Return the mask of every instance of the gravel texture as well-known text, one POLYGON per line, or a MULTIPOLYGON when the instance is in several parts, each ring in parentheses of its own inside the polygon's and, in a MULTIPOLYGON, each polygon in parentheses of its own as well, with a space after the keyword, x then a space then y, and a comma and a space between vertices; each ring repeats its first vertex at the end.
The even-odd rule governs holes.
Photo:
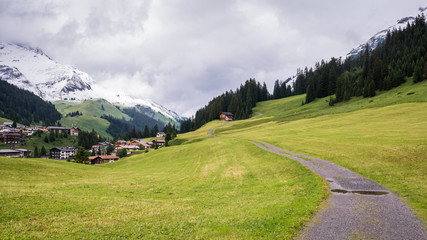
POLYGON ((250 142, 265 150, 296 160, 316 173, 326 180, 329 184, 331 193, 325 204, 321 209, 302 230, 297 239, 323 239, 327 240, 336 239, 385 239, 389 240, 393 239, 400 240, 406 239, 417 240, 427 240, 426 228, 407 205, 394 194, 376 183, 334 163, 321 159, 297 153, 284 150, 267 143, 259 141, 255 142, 251 141, 250 142))

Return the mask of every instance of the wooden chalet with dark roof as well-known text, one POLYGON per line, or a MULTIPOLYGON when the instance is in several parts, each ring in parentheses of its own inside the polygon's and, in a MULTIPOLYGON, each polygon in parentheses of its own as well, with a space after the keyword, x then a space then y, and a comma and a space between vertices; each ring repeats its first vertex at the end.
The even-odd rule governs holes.
POLYGON ((222 112, 220 115, 220 120, 225 121, 232 121, 233 119, 233 114, 229 112, 222 112))
POLYGON ((113 155, 101 155, 99 156, 93 156, 89 157, 89 164, 96 164, 109 163, 119 160, 117 159, 121 159, 117 156, 113 155))

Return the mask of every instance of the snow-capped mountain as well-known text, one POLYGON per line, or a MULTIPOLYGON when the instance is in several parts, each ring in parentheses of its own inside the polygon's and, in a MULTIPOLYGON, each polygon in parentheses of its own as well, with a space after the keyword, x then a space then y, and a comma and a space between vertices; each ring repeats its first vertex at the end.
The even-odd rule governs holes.
POLYGON ((86 73, 73 66, 60 64, 56 62, 52 59, 39 48, 34 48, 26 44, 10 43, 0 43, 0 79, 6 81, 23 89, 30 91, 48 101, 64 100, 73 101, 81 101, 87 99, 103 98, 113 104, 131 107, 139 105, 147 107, 169 118, 177 120, 183 119, 178 114, 160 105, 148 100, 135 99, 123 93, 118 93, 112 90, 106 89, 99 85, 86 73))
MULTIPOLYGON (((366 48, 367 43, 368 44, 370 51, 374 49, 378 46, 385 41, 388 31, 392 32, 394 30, 402 29, 406 28, 408 23, 411 24, 415 21, 415 17, 413 16, 408 16, 410 17, 405 17, 397 21, 396 25, 390 26, 390 27, 379 32, 372 37, 366 42, 351 50, 347 55, 347 57, 355 57, 363 53, 363 52, 366 48)), ((423 14, 426 15, 427 13, 427 7, 423 8, 419 8, 419 14, 423 14)))
POLYGON ((31 91, 45 100, 51 101, 67 99, 75 99, 79 100, 96 97, 96 94, 92 91, 91 86, 95 81, 87 74, 72 66, 64 65, 55 62, 39 48, 33 48, 27 45, 10 43, 0 43, 0 78, 23 89, 31 91))

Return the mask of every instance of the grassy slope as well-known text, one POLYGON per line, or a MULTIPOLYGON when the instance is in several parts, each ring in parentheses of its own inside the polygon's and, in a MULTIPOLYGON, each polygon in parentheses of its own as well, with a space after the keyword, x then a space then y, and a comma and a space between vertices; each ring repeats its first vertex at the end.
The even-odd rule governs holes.
POLYGON ((112 238, 140 238, 161 239, 170 238, 201 239, 224 238, 228 239, 277 238, 290 239, 317 208, 318 204, 325 195, 325 183, 319 178, 303 167, 295 162, 260 149, 246 141, 233 138, 213 138, 207 136, 207 130, 224 123, 213 121, 198 131, 180 136, 186 140, 186 144, 161 149, 144 154, 129 157, 115 163, 98 166, 90 166, 44 159, 14 159, 0 158, 0 239, 15 236, 30 238, 112 238))
POLYGON ((300 96, 260 103, 255 110, 257 117, 246 121, 234 122, 227 127, 216 131, 224 136, 230 136, 249 139, 257 139, 272 143, 282 148, 324 158, 335 162, 379 183, 389 189, 396 192, 413 207, 425 223, 427 219, 427 179, 426 175, 427 169, 427 81, 417 84, 407 83, 400 87, 370 99, 356 98, 348 102, 338 104, 330 108, 326 102, 329 98, 320 99, 313 103, 301 106, 301 102, 304 96, 300 96), (406 95, 411 92, 415 94, 406 95))
POLYGON ((336 162, 378 182, 388 188, 399 193, 425 220, 426 170, 427 103, 425 99, 427 86, 426 82, 416 85, 408 84, 371 99, 354 99, 330 108, 323 98, 311 104, 301 106, 302 96, 261 103, 255 110, 257 117, 243 121, 236 121, 214 132, 221 137, 215 138, 206 136, 208 129, 222 125, 219 121, 212 122, 195 132, 180 135, 173 143, 178 145, 126 158, 115 163, 98 166, 90 166, 43 159, 14 159, 0 158, 0 238, 19 236, 29 238, 144 238, 156 239, 173 238, 197 239, 204 238, 248 239, 255 238, 291 238, 306 220, 311 216, 326 193, 324 182, 296 162, 262 150, 249 143, 244 139, 259 139, 287 149, 322 157, 336 162), (384 107, 384 100, 395 105, 384 107), (317 112, 316 106, 324 108, 317 112))
POLYGON ((130 117, 119 110, 113 105, 106 101, 102 99, 97 99, 95 100, 86 100, 81 103, 75 103, 67 101, 58 101, 54 102, 56 108, 63 116, 60 123, 64 126, 76 126, 83 130, 88 131, 94 130, 101 135, 108 138, 113 138, 110 134, 106 132, 107 129, 110 124, 107 120, 99 118, 102 116, 107 114, 112 116, 116 118, 124 118, 129 121, 130 117), (66 113, 75 112, 77 111, 83 113, 83 115, 78 117, 65 117, 66 113), (105 109, 103 111, 101 106, 105 109))
POLYGON ((14 122, 12 120, 0 117, 0 124, 3 124, 5 122, 14 122))
MULTIPOLYGON (((16 148, 25 148, 30 150, 34 150, 35 146, 37 146, 39 150, 39 152, 43 145, 47 151, 48 155, 49 153, 49 149, 54 148, 52 147, 71 146, 77 146, 77 138, 75 137, 68 136, 67 138, 63 138, 59 137, 60 138, 55 138, 54 142, 45 143, 44 140, 45 134, 40 137, 34 135, 29 138, 25 143, 25 144, 20 145, 16 148)), ((47 135, 49 134, 44 133, 47 135)))

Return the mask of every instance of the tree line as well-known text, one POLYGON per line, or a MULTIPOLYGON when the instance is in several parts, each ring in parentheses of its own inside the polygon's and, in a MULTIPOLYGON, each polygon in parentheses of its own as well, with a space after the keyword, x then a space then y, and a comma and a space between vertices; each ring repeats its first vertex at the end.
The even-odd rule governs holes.
POLYGON ((52 103, 44 101, 39 97, 31 92, 19 88, 0 79, 0 116, 28 126, 32 124, 54 125, 61 118, 61 114, 56 109, 52 103))
POLYGON ((255 107, 256 103, 260 101, 270 100, 270 95, 267 89, 265 82, 262 84, 254 79, 250 79, 234 91, 230 90, 219 96, 214 98, 205 106, 198 110, 194 116, 181 122, 180 131, 182 133, 195 130, 208 122, 218 118, 221 112, 230 112, 234 114, 233 119, 244 119, 249 117, 252 113, 252 108, 255 107))
POLYGON ((297 69, 297 73, 291 87, 292 77, 284 81, 275 80, 272 96, 268 91, 265 83, 261 84, 253 79, 248 80, 235 91, 228 91, 221 95, 212 99, 207 105, 198 110, 194 116, 181 122, 180 132, 182 133, 195 130, 208 122, 218 118, 221 112, 230 112, 234 114, 234 119, 246 119, 252 114, 252 109, 257 102, 273 99, 278 99, 306 93, 306 99, 301 104, 310 103, 316 99, 331 96, 329 101, 331 105, 337 102, 349 100, 353 96, 374 97, 377 90, 387 90, 396 87, 405 82, 405 77, 413 77, 414 84, 427 78, 427 29, 424 14, 416 17, 415 21, 404 29, 399 29, 387 33, 385 41, 372 51, 367 45, 363 54, 343 60, 339 58, 333 58, 329 61, 322 60, 316 63, 314 68, 297 69))
POLYGON ((427 35, 427 27, 424 15, 416 17, 414 23, 410 24, 404 29, 400 29, 388 32, 383 43, 371 51, 367 44, 363 53, 356 57, 348 58, 344 60, 333 58, 327 63, 323 60, 315 65, 315 69, 306 70, 299 73, 297 80, 295 85, 307 86, 306 91, 300 93, 307 93, 305 103, 311 102, 318 98, 322 98, 327 96, 331 96, 331 106, 336 102, 346 101, 355 96, 371 97, 375 95, 377 90, 389 90, 400 85, 406 81, 406 77, 413 77, 414 84, 427 78, 427 47, 426 43, 427 35))

